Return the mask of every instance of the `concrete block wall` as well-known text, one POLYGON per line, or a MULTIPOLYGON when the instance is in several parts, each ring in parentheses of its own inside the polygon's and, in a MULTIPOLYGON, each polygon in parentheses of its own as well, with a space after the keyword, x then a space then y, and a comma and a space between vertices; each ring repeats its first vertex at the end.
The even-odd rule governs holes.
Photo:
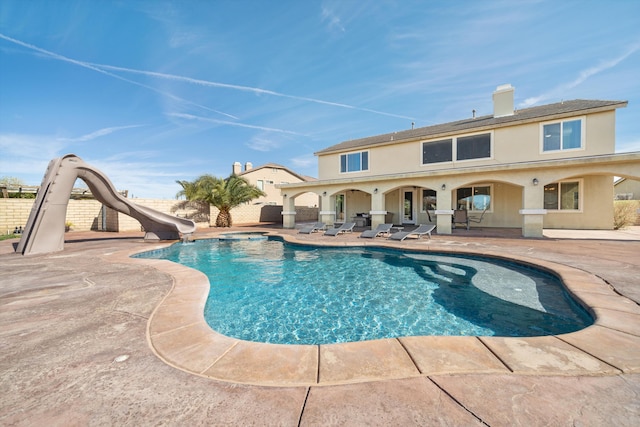
MULTIPOLYGON (((106 227, 103 227, 102 204, 96 200, 69 200, 66 217, 66 222, 72 222, 72 230, 79 231, 99 230, 110 231, 142 231, 140 223, 135 219, 110 208, 106 208, 105 219, 106 227)), ((218 211, 214 206, 204 207, 198 208, 182 206, 184 202, 168 199, 129 199, 134 203, 157 210, 161 212, 185 218, 195 219, 198 228, 205 228, 215 223, 218 211)), ((32 206, 36 199, 20 199, 0 198, 0 234, 13 233, 14 228, 26 225, 32 206)), ((257 205, 249 204, 232 209, 233 224, 253 224, 264 222, 282 224, 282 206, 261 204, 257 205)), ((318 208, 296 207, 296 222, 310 222, 318 220, 318 208)))
POLYGON ((102 208, 102 204, 95 200, 69 200, 66 216, 66 223, 71 223, 71 230, 99 230, 103 227, 101 223, 102 219, 101 212, 102 208))
POLYGON ((11 234, 16 227, 25 226, 30 213, 30 211, 35 199, 22 199, 0 198, 0 233, 5 234, 11 234))

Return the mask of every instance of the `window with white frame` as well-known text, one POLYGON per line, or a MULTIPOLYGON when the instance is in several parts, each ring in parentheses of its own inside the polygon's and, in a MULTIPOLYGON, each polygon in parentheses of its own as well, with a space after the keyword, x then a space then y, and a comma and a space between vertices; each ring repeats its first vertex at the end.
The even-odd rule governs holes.
POLYGON ((264 181, 262 180, 257 180, 256 183, 256 187, 262 191, 264 190, 264 181))
POLYGON ((582 119, 569 120, 543 124, 542 127, 542 148, 543 152, 579 149, 583 147, 583 142, 582 119))
POLYGON ((548 210, 571 211, 576 211, 580 210, 580 181, 562 181, 560 182, 551 183, 544 186, 544 208, 548 210))
POLYGON ((340 157, 340 172, 343 173, 351 172, 366 171, 369 169, 368 162, 368 151, 361 151, 363 152, 358 152, 346 154, 342 154, 340 157))
POLYGON ((458 188, 456 194, 456 209, 463 209, 469 211, 481 211, 490 210, 491 206, 491 185, 480 185, 476 186, 458 188))

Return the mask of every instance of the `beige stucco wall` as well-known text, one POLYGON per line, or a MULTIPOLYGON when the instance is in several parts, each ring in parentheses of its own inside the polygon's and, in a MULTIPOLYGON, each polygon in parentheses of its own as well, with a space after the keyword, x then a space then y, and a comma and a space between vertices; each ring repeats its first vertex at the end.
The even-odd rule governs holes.
MULTIPOLYGON (((255 169, 250 170, 241 174, 242 177, 247 179, 250 184, 256 185, 259 180, 264 181, 263 190, 267 195, 254 200, 251 203, 258 204, 264 204, 281 205, 283 200, 280 190, 276 185, 287 183, 294 183, 303 182, 300 178, 281 168, 260 167, 255 169)), ((318 207, 318 195, 314 193, 308 192, 295 197, 295 202, 296 206, 318 207)))
MULTIPOLYGON (((467 167, 557 159, 608 154, 615 152, 615 111, 587 115, 579 115, 572 118, 584 118, 584 136, 585 140, 583 149, 543 153, 541 147, 541 138, 542 128, 540 123, 532 123, 496 129, 493 133, 493 141, 492 158, 422 165, 422 143, 430 140, 417 140, 409 142, 377 146, 369 150, 369 170, 361 172, 340 173, 340 153, 334 153, 318 156, 319 180, 348 178, 423 171, 433 171, 467 167)), ((440 136, 431 140, 439 140, 446 137, 440 136)), ((562 120, 572 120, 571 116, 562 120)), ((491 131, 483 131, 478 133, 486 133, 491 131)), ((471 134, 451 135, 462 136, 471 134)))
POLYGON ((581 183, 583 189, 582 194, 582 210, 579 212, 548 211, 544 218, 544 228, 551 228, 599 229, 613 229, 613 190, 611 177, 607 176, 587 176, 582 178, 581 183), (583 196, 586 194, 599 194, 600 197, 593 197, 583 196))

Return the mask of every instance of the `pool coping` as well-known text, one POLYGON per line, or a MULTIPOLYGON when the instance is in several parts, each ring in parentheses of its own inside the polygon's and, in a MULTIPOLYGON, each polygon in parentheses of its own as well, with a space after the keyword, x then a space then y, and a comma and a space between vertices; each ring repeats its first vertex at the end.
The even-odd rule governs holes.
POLYGON ((381 240, 369 242, 337 242, 299 240, 292 235, 271 231, 267 233, 279 237, 290 243, 323 246, 367 246, 427 252, 472 254, 516 261, 549 270, 560 277, 566 289, 595 319, 594 324, 582 330, 568 334, 521 338, 499 337, 419 336, 335 344, 309 345, 290 345, 250 342, 225 336, 211 329, 206 323, 203 314, 209 288, 208 278, 199 271, 165 260, 130 258, 135 254, 169 246, 172 242, 115 252, 108 255, 110 261, 148 265, 171 276, 173 280, 172 288, 154 310, 147 324, 147 341, 154 353, 168 365, 199 376, 232 383, 279 387, 302 386, 324 386, 448 374, 489 374, 591 376, 640 372, 640 309, 635 302, 617 293, 602 279, 589 272, 557 263, 510 254, 509 259, 503 253, 466 247, 462 250, 443 247, 435 250, 403 242, 399 244, 381 240))

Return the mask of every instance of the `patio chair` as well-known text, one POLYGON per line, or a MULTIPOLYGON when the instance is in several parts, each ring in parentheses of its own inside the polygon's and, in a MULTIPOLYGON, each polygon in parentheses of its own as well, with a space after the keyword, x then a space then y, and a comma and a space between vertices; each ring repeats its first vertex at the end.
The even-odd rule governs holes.
POLYGON ((360 238, 374 238, 380 236, 378 235, 384 234, 388 235, 393 225, 394 224, 380 224, 373 230, 365 230, 365 231, 361 233, 360 238))
POLYGON ((410 236, 416 236, 419 240, 423 235, 428 235, 429 239, 431 238, 431 233, 436 227, 436 225, 431 225, 428 224, 424 225, 419 225, 415 230, 411 231, 405 231, 397 232, 391 235, 388 239, 402 241, 406 238, 410 236))
POLYGON ((452 223, 454 230, 456 225, 457 224, 465 224, 467 230, 469 230, 469 219, 467 210, 463 209, 457 209, 459 210, 455 210, 452 219, 452 223))
POLYGON ((325 229, 326 227, 325 223, 322 222, 318 222, 311 225, 304 226, 304 227, 299 230, 299 233, 305 234, 309 234, 320 231, 325 229))
POLYGON ((355 227, 355 223, 353 222, 344 222, 340 227, 336 228, 331 228, 325 231, 324 235, 333 236, 344 233, 348 233, 352 232, 354 227, 355 227))
POLYGON ((476 223, 481 223, 485 214, 485 213, 487 210, 487 208, 485 208, 482 212, 479 218, 473 216, 469 216, 468 219, 468 221, 476 223))

